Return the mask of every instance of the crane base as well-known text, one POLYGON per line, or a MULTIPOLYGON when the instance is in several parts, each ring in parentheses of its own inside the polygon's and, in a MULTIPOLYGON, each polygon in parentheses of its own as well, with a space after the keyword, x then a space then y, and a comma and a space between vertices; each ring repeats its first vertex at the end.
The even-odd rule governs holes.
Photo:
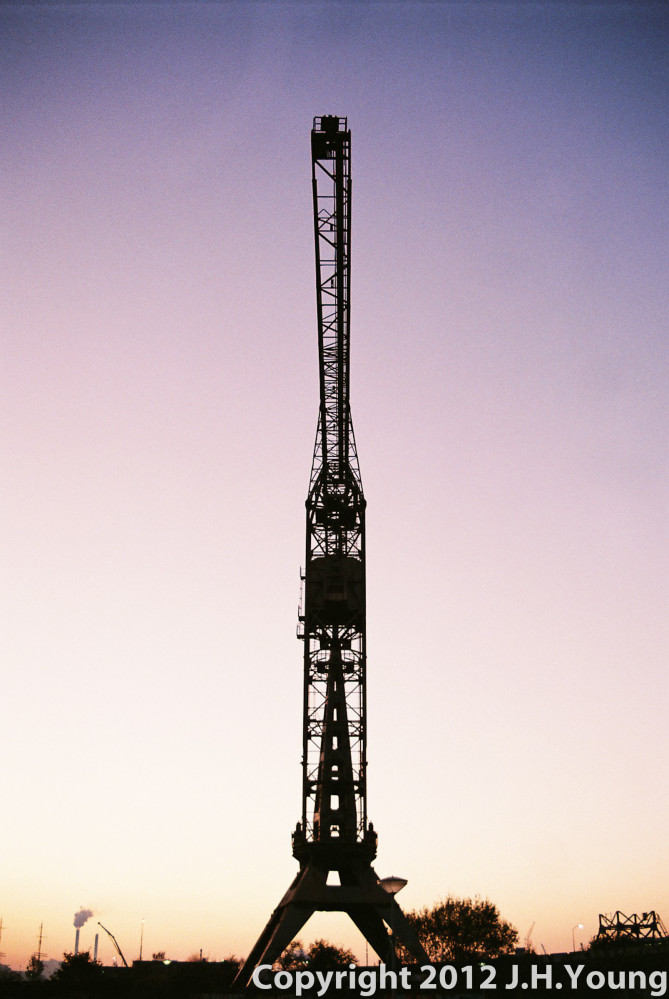
POLYGON ((310 844, 304 844, 300 851, 306 856, 297 875, 272 915, 235 979, 234 986, 249 987, 255 969, 260 965, 272 965, 296 936, 315 911, 338 911, 347 913, 383 963, 389 964, 394 960, 396 942, 402 944, 419 962, 427 963, 427 956, 416 934, 393 896, 382 888, 369 860, 369 851, 364 844, 357 844, 362 848, 359 852, 351 845, 345 852, 338 846, 329 858, 323 844, 313 844, 315 849, 309 850, 310 844), (328 876, 332 870, 338 871, 340 884, 327 884, 328 876))

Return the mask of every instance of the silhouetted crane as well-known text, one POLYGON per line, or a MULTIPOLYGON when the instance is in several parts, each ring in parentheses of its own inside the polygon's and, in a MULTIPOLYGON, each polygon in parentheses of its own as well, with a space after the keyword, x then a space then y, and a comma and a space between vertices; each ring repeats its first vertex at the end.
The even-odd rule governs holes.
POLYGON ((315 118, 311 135, 313 199, 316 260, 320 402, 318 424, 306 509, 306 558, 298 633, 304 644, 302 817, 293 834, 293 853, 301 867, 236 977, 236 985, 247 986, 257 965, 273 963, 316 910, 346 911, 384 963, 391 964, 398 940, 423 963, 428 959, 415 933, 396 902, 392 887, 384 889, 371 865, 377 851, 377 836, 366 814, 366 679, 365 500, 363 493, 349 403, 349 322, 351 185, 350 168, 351 137, 346 118, 327 116, 315 118))

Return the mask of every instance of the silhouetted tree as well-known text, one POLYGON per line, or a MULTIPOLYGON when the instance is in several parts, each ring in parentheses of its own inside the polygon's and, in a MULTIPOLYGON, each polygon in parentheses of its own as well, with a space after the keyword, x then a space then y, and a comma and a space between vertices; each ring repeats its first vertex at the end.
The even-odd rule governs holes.
POLYGON ((54 974, 51 980, 62 994, 76 994, 80 991, 87 991, 93 988, 99 983, 102 971, 102 967, 100 962, 92 959, 89 951, 83 951, 75 955, 71 953, 65 953, 60 967, 54 974))
POLYGON ((15 971, 6 965, 0 964, 0 995, 16 995, 18 993, 10 989, 10 986, 16 985, 18 987, 22 986, 23 980, 21 973, 15 971))
POLYGON ((37 980, 42 976, 44 969, 44 962, 34 953, 29 960, 26 969, 26 978, 30 980, 37 980))
POLYGON ((308 960, 308 954, 300 940, 297 939, 292 941, 275 963, 275 967, 285 970, 296 970, 306 968, 308 960))
POLYGON ((339 947, 323 939, 319 939, 312 944, 308 951, 308 965, 309 969, 324 970, 335 969, 358 963, 353 953, 345 948, 339 947))
MULTIPOLYGON (((407 918, 417 933, 430 960, 435 963, 450 961, 459 962, 472 960, 477 958, 488 959, 512 952, 518 937, 517 930, 509 923, 501 919, 497 906, 485 898, 460 899, 450 896, 430 908, 425 908, 407 913, 407 918)), ((408 959, 408 955, 402 954, 403 959, 408 959)))
POLYGON ((311 944, 309 948, 305 949, 299 940, 293 941, 276 962, 276 966, 283 970, 293 970, 304 969, 327 970, 346 967, 352 963, 357 964, 357 960, 352 952, 320 938, 311 944))

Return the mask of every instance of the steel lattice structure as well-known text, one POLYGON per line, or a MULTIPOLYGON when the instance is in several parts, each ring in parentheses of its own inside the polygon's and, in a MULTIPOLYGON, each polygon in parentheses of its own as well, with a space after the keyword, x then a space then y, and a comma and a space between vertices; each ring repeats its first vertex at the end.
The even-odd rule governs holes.
POLYGON ((236 985, 247 986, 257 965, 274 963, 315 910, 346 911, 383 961, 391 961, 398 940, 422 962, 428 958, 393 896, 385 891, 371 865, 376 853, 377 836, 367 819, 366 778, 365 506, 350 410, 349 385, 350 332, 349 327, 351 186, 350 165, 351 136, 346 118, 327 116, 315 118, 311 138, 318 328, 320 408, 306 508, 306 553, 298 631, 304 643, 303 782, 302 818, 293 835, 293 853, 301 867, 236 977, 236 985))
POLYGON ((365 784, 366 740, 364 517, 365 507, 350 410, 349 369, 350 208, 351 204, 350 139, 346 119, 316 118, 312 135, 312 174, 315 236, 320 390, 320 409, 307 503, 307 535, 302 614, 299 633, 304 641, 303 830, 308 840, 323 842, 336 837, 364 839, 367 825, 365 784))
POLYGON ((618 910, 612 916, 605 914, 599 914, 599 927, 597 937, 598 943, 603 941, 617 943, 621 941, 654 941, 667 939, 667 931, 660 917, 655 911, 652 910, 641 915, 635 914, 628 916, 618 910))

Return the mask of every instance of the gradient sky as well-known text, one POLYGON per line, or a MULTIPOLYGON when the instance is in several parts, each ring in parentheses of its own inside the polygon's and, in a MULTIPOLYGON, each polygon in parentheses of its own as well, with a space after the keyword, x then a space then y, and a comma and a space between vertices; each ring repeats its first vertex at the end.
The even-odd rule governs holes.
MULTIPOLYGON (((0 742, 4 812, 0 874, 4 961, 24 967, 43 921, 47 957, 74 948, 73 914, 83 905, 96 913, 80 932, 87 948, 101 919, 135 959, 144 918, 144 956, 163 948, 171 957, 245 955, 295 873, 289 837, 300 812, 301 648, 295 637, 306 498, 318 399, 309 134, 314 114, 348 115, 353 141, 352 406, 368 509, 369 814, 379 833, 378 873, 408 878, 401 904, 418 908, 450 893, 489 896, 525 937, 553 952, 594 935, 599 912, 658 910, 669 925, 668 832, 669 479, 667 310, 669 15, 665 2, 314 3, 3 4, 0 10, 2 112, 2 468, 3 606, 0 742)), ((365 955, 359 934, 343 917, 313 918, 301 939, 326 935, 365 955)))

